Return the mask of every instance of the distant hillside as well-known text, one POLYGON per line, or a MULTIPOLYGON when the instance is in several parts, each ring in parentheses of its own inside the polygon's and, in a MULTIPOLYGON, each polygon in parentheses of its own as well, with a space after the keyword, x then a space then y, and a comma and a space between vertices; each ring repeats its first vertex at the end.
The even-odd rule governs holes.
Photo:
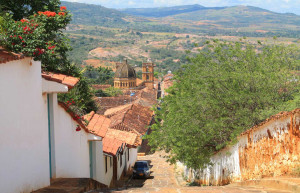
POLYGON ((170 7, 166 7, 150 8, 134 8, 120 9, 121 12, 126 13, 132 15, 148 17, 163 17, 180 14, 183 13, 191 12, 203 9, 207 9, 203 6, 199 5, 195 4, 196 5, 187 5, 170 7))
POLYGON ((195 29, 206 30, 229 30, 249 32, 258 31, 263 32, 267 32, 271 31, 276 32, 281 31, 296 31, 300 30, 300 16, 289 13, 284 14, 282 13, 277 13, 256 7, 250 6, 217 7, 204 7, 200 5, 186 5, 184 6, 167 7, 157 8, 134 8, 119 10, 125 13, 138 16, 151 17, 156 18, 163 23, 171 23, 181 27, 195 31, 195 29))
POLYGON ((271 27, 270 24, 280 25, 288 28, 288 25, 293 25, 300 26, 300 16, 293 14, 285 14, 272 12, 267 10, 256 7, 248 6, 234 6, 232 7, 228 7, 221 9, 209 8, 191 12, 179 14, 170 17, 170 18, 183 20, 200 21, 205 21, 224 26, 227 26, 227 28, 236 27, 249 27, 253 25, 264 25, 267 27, 271 27))
POLYGON ((72 18, 72 22, 70 22, 74 24, 89 25, 97 25, 109 27, 113 26, 118 27, 128 24, 128 21, 124 18, 128 15, 114 9, 105 8, 105 7, 98 5, 79 3, 68 2, 62 1, 62 5, 66 6, 68 10, 70 10, 73 16, 72 18))
POLYGON ((68 2, 61 2, 73 13, 72 24, 76 24, 94 26, 100 26, 114 28, 120 28, 129 31, 131 30, 143 32, 160 32, 206 34, 211 35, 220 34, 218 35, 249 36, 255 37, 266 36, 274 36, 299 37, 300 25, 300 16, 293 14, 289 14, 277 13, 256 7, 248 6, 218 7, 204 7, 200 5, 190 5, 170 7, 154 8, 148 8, 126 9, 122 10, 123 12, 113 9, 106 8, 102 6, 89 4, 68 2))
POLYGON ((66 6, 68 10, 70 10, 72 15, 73 15, 71 23, 72 24, 82 25, 97 26, 126 29, 132 29, 138 31, 148 31, 169 32, 180 32, 179 27, 173 26, 167 23, 162 24, 157 22, 152 22, 146 18, 136 16, 132 16, 114 9, 105 8, 105 7, 98 5, 62 1, 62 5, 66 6))

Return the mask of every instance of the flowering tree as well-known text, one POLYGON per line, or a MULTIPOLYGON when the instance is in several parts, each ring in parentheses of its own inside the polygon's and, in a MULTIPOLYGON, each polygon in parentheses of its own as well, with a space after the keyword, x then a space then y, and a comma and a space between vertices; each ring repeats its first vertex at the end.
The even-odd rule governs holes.
POLYGON ((64 34, 63 31, 71 20, 71 15, 65 6, 60 6, 60 0, 0 0, 0 45, 11 52, 22 53, 26 56, 31 57, 35 60, 41 61, 43 70, 62 73, 80 78, 80 82, 69 93, 58 96, 60 100, 66 103, 70 98, 74 98, 76 101, 76 106, 84 112, 88 112, 92 110, 96 110, 96 106, 93 100, 93 94, 82 74, 79 68, 68 60, 67 53, 71 48, 68 43, 68 40, 64 34), (3 17, 1 18, 1 13, 3 17))
POLYGON ((0 45, 11 51, 22 53, 27 56, 31 57, 42 62, 44 70, 55 71, 62 70, 65 65, 69 65, 66 54, 70 49, 70 48, 62 31, 71 20, 71 16, 65 7, 60 7, 59 11, 55 12, 56 11, 39 11, 33 15, 29 16, 28 18, 24 18, 18 21, 15 21, 12 14, 6 14, 5 19, 1 26, 2 26, 0 45))

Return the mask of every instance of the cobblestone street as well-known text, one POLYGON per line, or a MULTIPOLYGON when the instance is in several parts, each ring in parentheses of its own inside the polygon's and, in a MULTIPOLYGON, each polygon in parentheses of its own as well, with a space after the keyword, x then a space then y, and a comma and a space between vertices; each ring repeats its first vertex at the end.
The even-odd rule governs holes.
MULTIPOLYGON (((186 193, 190 192, 192 193, 196 192, 205 193, 291 193, 290 191, 282 190, 269 189, 255 186, 255 187, 220 186, 208 186, 204 187, 192 186, 188 186, 183 183, 177 182, 175 175, 174 166, 169 165, 164 157, 165 154, 156 152, 155 154, 144 156, 139 157, 139 160, 145 160, 149 161, 152 166, 151 171, 151 177, 147 179, 133 179, 128 182, 127 186, 121 189, 107 191, 110 192, 135 193, 150 193, 154 192, 165 193, 186 193)), ((91 193, 99 193, 104 191, 94 191, 91 193)))

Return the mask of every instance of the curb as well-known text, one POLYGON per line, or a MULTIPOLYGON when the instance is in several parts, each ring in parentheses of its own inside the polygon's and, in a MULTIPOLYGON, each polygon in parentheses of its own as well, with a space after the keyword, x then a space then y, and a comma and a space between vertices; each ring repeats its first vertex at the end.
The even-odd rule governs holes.
MULTIPOLYGON (((249 186, 259 186, 267 188, 271 188, 273 189, 290 191, 294 193, 299 193, 300 191, 300 184, 294 183, 290 181, 287 181, 290 179, 263 179, 259 180, 251 180, 242 182, 238 182, 227 185, 230 186, 238 186, 242 187, 249 186)), ((300 181, 300 178, 296 178, 299 179, 300 181)))

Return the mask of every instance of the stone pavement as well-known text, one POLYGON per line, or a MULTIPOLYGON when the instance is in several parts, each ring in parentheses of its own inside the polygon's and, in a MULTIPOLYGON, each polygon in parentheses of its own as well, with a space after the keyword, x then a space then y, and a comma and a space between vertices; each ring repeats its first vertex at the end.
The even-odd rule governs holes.
POLYGON ((246 186, 248 187, 240 186, 207 186, 205 187, 182 185, 182 183, 178 183, 175 176, 174 167, 170 165, 166 162, 165 153, 157 152, 151 155, 141 156, 137 159, 142 160, 146 160, 150 162, 150 165, 154 165, 151 169, 151 177, 148 179, 133 179, 124 187, 120 189, 111 190, 107 191, 100 190, 96 191, 90 191, 89 193, 111 192, 134 193, 150 193, 154 192, 165 193, 197 193, 195 192, 204 193, 290 193, 293 191, 282 190, 267 188, 256 186, 246 186))

